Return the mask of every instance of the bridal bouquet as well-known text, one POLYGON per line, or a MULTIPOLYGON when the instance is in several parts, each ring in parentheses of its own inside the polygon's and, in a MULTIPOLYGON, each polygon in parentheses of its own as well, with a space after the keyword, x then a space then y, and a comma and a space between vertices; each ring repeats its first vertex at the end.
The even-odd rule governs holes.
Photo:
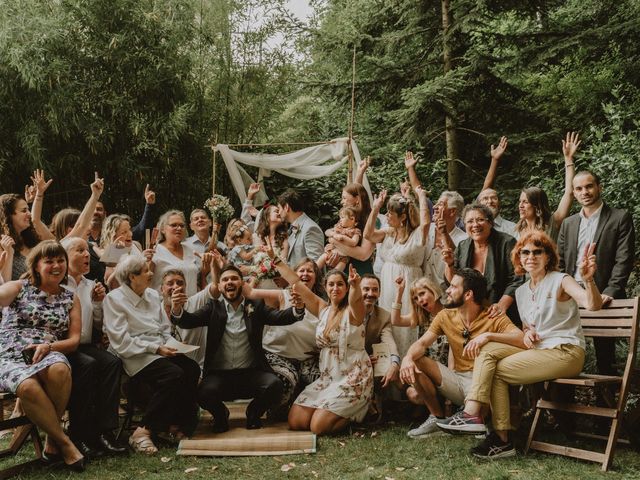
POLYGON ((212 197, 206 200, 204 205, 210 213, 213 221, 222 223, 234 216, 234 209, 230 203, 229 199, 223 195, 214 194, 212 197))

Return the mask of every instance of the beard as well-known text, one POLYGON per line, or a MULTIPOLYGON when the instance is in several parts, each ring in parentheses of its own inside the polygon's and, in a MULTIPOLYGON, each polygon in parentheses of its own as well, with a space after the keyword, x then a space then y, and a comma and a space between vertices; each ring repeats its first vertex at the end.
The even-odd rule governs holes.
POLYGON ((443 307, 449 309, 461 307, 464 303, 464 301, 462 297, 456 298, 450 297, 452 296, 447 296, 446 302, 443 305, 443 307))

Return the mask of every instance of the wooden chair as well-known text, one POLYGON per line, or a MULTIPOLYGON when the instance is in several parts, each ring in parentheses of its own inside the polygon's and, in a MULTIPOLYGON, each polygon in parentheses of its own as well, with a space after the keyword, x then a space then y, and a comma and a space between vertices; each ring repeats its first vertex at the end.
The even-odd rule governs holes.
POLYGON ((22 448, 30 437, 33 444, 36 458, 0 470, 0 480, 7 479, 16 476, 25 468, 40 463, 42 455, 43 447, 37 428, 26 415, 22 415, 14 418, 4 419, 4 402, 15 401, 16 397, 12 393, 0 392, 0 408, 3 412, 3 416, 0 422, 0 431, 11 429, 15 429, 10 442, 7 448, 0 450, 0 459, 10 456, 15 456, 22 448))
POLYGON ((622 376, 611 376, 587 374, 582 373, 577 378, 560 378, 545 383, 545 394, 551 384, 557 384, 611 390, 615 389, 617 400, 609 395, 609 405, 605 407, 592 406, 573 403, 562 403, 546 399, 546 394, 537 402, 535 414, 525 449, 525 454, 530 449, 601 463, 603 471, 607 471, 611 466, 629 390, 630 378, 635 369, 636 346, 638 334, 639 297, 633 299, 613 300, 609 306, 599 311, 590 311, 580 308, 580 314, 584 335, 592 337, 625 338, 629 340, 629 351, 622 376), (543 410, 552 410, 582 415, 588 415, 608 419, 611 423, 608 435, 582 434, 588 437, 607 441, 604 452, 575 448, 534 440, 539 421, 543 410))

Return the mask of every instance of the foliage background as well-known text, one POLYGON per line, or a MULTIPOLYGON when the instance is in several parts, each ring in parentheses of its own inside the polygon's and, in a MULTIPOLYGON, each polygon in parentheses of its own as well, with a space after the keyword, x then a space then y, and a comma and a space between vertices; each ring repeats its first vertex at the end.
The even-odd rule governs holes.
MULTIPOLYGON (((506 216, 515 218, 518 192, 525 185, 541 185, 556 205, 563 185, 560 141, 567 129, 580 131, 584 139, 577 162, 580 168, 592 168, 602 176, 607 203, 632 211, 636 225, 640 225, 638 120, 640 111, 640 46, 635 39, 640 28, 640 3, 633 0, 452 0, 437 2, 414 0, 312 0, 315 13, 306 23, 289 15, 282 0, 2 0, 0 11, 0 192, 22 191, 32 168, 43 168, 56 179, 47 196, 46 215, 66 205, 80 206, 89 193, 88 186, 95 169, 107 178, 107 209, 139 214, 146 182, 157 190, 161 210, 170 206, 186 210, 202 204, 211 190, 211 142, 238 143, 322 141, 347 134, 351 105, 351 67, 353 47, 357 53, 355 134, 362 153, 374 159, 370 177, 374 190, 395 187, 404 174, 401 159, 406 148, 420 154, 419 174, 435 196, 447 186, 448 165, 455 161, 461 170, 456 186, 468 201, 476 197, 489 162, 488 149, 502 135, 509 136, 509 149, 502 162, 498 183, 506 216), (446 118, 455 125, 457 157, 448 157, 446 118), (443 8, 448 10, 452 26, 442 29, 443 8), (451 56, 451 67, 445 73, 446 50, 451 56)), ((341 170, 333 178, 302 183, 275 177, 267 181, 267 193, 272 197, 289 185, 301 189, 307 197, 311 215, 331 223, 346 173, 341 170)), ((220 161, 216 190, 234 198, 220 161)))

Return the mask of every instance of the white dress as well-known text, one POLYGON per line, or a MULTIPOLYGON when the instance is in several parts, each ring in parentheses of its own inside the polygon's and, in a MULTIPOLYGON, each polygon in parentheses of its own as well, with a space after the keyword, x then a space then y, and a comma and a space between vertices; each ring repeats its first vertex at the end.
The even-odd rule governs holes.
POLYGON ((329 317, 330 307, 327 307, 320 312, 318 325, 316 329, 316 343, 321 348, 319 361, 320 377, 306 388, 298 397, 295 403, 303 406, 327 410, 342 417, 357 421, 361 421, 366 415, 373 391, 373 371, 369 357, 365 349, 365 325, 355 326, 351 325, 349 321, 349 310, 345 309, 340 322, 340 328, 331 331, 328 339, 323 335, 329 317))
MULTIPOLYGON (((396 288, 395 279, 402 276, 405 280, 405 288, 402 300, 402 307, 401 314, 409 314, 411 310, 410 286, 413 281, 423 276, 423 265, 427 248, 427 245, 422 245, 422 232, 419 226, 409 236, 405 243, 396 242, 392 233, 387 233, 383 242, 379 246, 379 252, 383 263, 380 275, 381 287, 381 292, 378 304, 385 309, 390 310, 395 298, 396 288)), ((392 327, 395 340, 401 357, 405 355, 408 349, 418 338, 418 328, 400 327, 392 327)))

